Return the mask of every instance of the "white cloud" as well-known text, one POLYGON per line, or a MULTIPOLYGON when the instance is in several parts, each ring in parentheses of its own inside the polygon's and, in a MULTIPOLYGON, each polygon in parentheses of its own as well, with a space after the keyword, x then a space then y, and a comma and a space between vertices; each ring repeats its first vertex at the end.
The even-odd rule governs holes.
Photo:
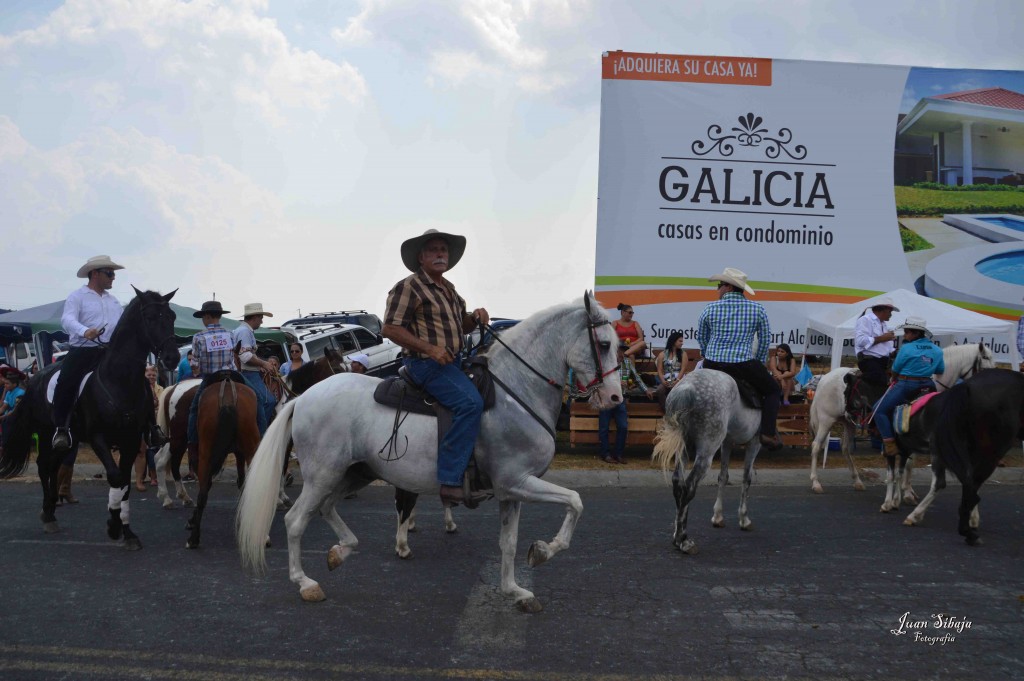
POLYGON ((345 47, 368 44, 373 38, 373 33, 366 25, 375 5, 367 3, 361 12, 349 19, 344 29, 333 27, 329 34, 336 42, 345 47))

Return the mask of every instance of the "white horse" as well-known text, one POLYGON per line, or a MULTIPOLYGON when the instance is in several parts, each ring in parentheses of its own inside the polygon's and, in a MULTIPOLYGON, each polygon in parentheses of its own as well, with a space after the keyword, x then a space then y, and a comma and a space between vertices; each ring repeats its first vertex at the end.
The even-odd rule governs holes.
MULTIPOLYGON (((852 458, 852 453, 856 426, 846 416, 845 392, 847 376, 856 370, 848 368, 838 368, 823 376, 818 385, 810 411, 810 429, 813 440, 811 450, 811 490, 816 493, 824 493, 817 474, 818 455, 825 450, 832 426, 838 421, 843 425, 841 444, 856 490, 863 491, 864 486, 852 458)), ((995 364, 991 349, 983 343, 949 346, 943 350, 944 362, 944 372, 933 376, 937 391, 942 392, 961 380, 965 380, 984 368, 991 368, 995 364)), ((913 461, 911 457, 901 472, 903 501, 914 504, 918 501, 911 484, 913 461)), ((899 507, 899 495, 896 491, 896 477, 894 470, 886 479, 887 492, 886 499, 881 510, 886 513, 899 507)))
MULTIPOLYGON (((264 549, 274 512, 277 481, 289 439, 302 456, 303 489, 285 519, 288 537, 290 580, 297 584, 304 601, 324 600, 322 588, 304 573, 301 563, 301 538, 310 519, 319 512, 337 534, 338 543, 327 552, 331 570, 347 558, 358 541, 336 512, 335 500, 379 478, 413 494, 437 493, 436 464, 437 422, 433 417, 409 414, 400 423, 395 440, 398 453, 388 456, 387 442, 395 424, 395 411, 375 403, 371 397, 379 379, 357 374, 342 374, 326 380, 289 403, 267 431, 247 477, 236 516, 237 541, 244 565, 261 572, 265 565, 264 549)), ((523 611, 536 612, 542 607, 533 594, 515 583, 514 564, 521 502, 533 501, 563 504, 567 510, 561 529, 551 542, 534 541, 526 559, 536 567, 568 547, 583 506, 578 493, 539 479, 550 465, 555 452, 554 427, 560 408, 563 388, 556 382, 572 368, 576 376, 591 380, 583 389, 592 393, 591 407, 609 409, 623 400, 614 352, 616 338, 607 314, 588 292, 581 303, 556 306, 532 316, 502 335, 506 345, 488 350, 491 374, 499 380, 496 405, 483 414, 475 455, 480 472, 489 479, 500 506, 501 591, 512 597, 523 611)))
POLYGON ((701 368, 685 375, 669 394, 666 401, 665 416, 656 438, 652 459, 666 470, 675 461, 672 484, 677 507, 673 543, 682 552, 692 555, 698 552, 695 542, 687 537, 687 521, 689 506, 716 453, 721 451, 721 467, 712 523, 715 527, 723 527, 722 505, 724 488, 728 482, 728 468, 731 446, 746 444, 744 474, 738 513, 740 530, 750 530, 753 524, 747 513, 747 499, 754 462, 761 447, 760 438, 761 411, 747 406, 741 402, 736 381, 726 373, 701 368), (694 453, 694 464, 690 473, 682 484, 687 452, 694 453))

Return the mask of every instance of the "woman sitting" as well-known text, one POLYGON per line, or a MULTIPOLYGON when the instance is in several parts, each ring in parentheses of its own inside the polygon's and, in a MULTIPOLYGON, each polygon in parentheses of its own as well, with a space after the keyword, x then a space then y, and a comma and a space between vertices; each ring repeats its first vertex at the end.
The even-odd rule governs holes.
POLYGON ((617 307, 620 313, 620 319, 613 322, 613 328, 619 337, 620 343, 626 345, 625 357, 630 358, 636 357, 647 347, 642 329, 638 322, 633 320, 633 307, 620 302, 617 307))
POLYGON ((789 345, 781 342, 777 347, 775 353, 770 357, 768 368, 773 377, 780 386, 782 391, 783 405, 789 405, 791 396, 795 389, 796 385, 795 377, 799 371, 799 367, 789 345))
POLYGON ((874 422, 882 437, 885 456, 895 456, 900 453, 896 445, 892 421, 893 413, 898 405, 906 402, 926 387, 935 388, 931 376, 945 370, 942 350, 931 342, 931 334, 926 327, 926 321, 922 318, 908 317, 905 323, 897 328, 903 330, 903 341, 892 367, 892 371, 895 381, 879 402, 875 411, 874 422))
POLYGON ((664 410, 668 393, 681 378, 687 369, 688 357, 683 348, 683 334, 679 332, 673 332, 669 336, 665 346, 665 350, 656 357, 656 366, 659 384, 654 394, 664 410))

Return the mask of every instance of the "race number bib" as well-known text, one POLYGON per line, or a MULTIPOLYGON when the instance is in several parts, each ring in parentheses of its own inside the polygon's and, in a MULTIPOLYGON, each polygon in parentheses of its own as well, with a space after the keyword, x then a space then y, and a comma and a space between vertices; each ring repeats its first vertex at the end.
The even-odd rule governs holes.
POLYGON ((232 345, 231 334, 224 332, 216 332, 206 336, 206 344, 207 350, 211 352, 231 349, 232 345))

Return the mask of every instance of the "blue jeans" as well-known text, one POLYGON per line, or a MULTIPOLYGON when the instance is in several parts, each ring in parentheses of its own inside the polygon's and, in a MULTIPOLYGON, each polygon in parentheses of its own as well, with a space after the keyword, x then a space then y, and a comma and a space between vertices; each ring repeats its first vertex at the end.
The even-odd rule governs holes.
POLYGON ((617 430, 615 448, 613 458, 622 459, 628 431, 628 421, 627 408, 625 402, 621 402, 611 409, 599 411, 599 430, 600 454, 602 458, 609 457, 609 436, 610 422, 614 417, 617 430))
POLYGON ((461 371, 461 360, 443 366, 430 359, 405 358, 404 365, 414 381, 425 388, 444 406, 452 411, 452 425, 442 441, 438 452, 437 479, 442 486, 461 486, 463 476, 474 447, 479 431, 483 402, 478 390, 461 371))
POLYGON ((930 379, 923 381, 907 381, 903 380, 897 381, 878 403, 875 411, 874 420, 876 426, 884 439, 894 439, 894 432, 892 421, 893 413, 897 406, 908 401, 926 387, 933 388, 933 383, 930 379))
POLYGON ((264 434, 275 413, 276 401, 263 381, 262 374, 257 371, 243 371, 241 373, 247 384, 256 393, 257 401, 257 423, 261 439, 264 434))

